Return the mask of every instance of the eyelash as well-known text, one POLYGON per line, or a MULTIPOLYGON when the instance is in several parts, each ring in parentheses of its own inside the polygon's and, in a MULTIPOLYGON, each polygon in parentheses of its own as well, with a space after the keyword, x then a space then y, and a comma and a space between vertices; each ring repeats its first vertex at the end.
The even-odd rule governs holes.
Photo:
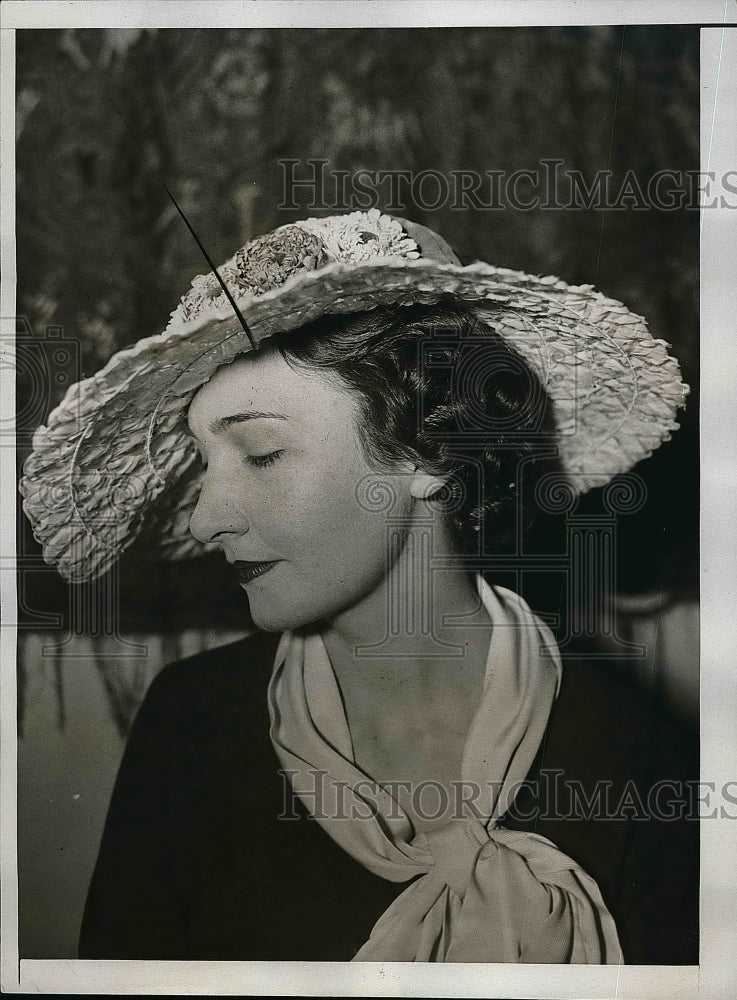
POLYGON ((275 463, 283 454, 283 448, 261 456, 246 456, 246 461, 248 464, 257 468, 265 468, 275 463))

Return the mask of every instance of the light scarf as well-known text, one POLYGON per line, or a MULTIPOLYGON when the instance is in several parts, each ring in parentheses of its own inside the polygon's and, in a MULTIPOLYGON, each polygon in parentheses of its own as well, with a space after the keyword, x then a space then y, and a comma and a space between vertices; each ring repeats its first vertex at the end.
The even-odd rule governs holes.
POLYGON ((476 586, 493 625, 482 699, 470 728, 463 756, 461 779, 483 794, 440 829, 415 834, 411 821, 394 797, 357 766, 340 691, 321 635, 286 631, 280 639, 268 692, 272 743, 297 795, 330 836, 351 856, 378 876, 397 882, 416 879, 386 910, 353 961, 509 962, 605 964, 623 961, 615 927, 594 880, 545 838, 535 834, 501 829, 496 824, 510 806, 538 751, 560 683, 562 662, 552 634, 519 596, 504 588, 490 587, 479 573, 476 586))

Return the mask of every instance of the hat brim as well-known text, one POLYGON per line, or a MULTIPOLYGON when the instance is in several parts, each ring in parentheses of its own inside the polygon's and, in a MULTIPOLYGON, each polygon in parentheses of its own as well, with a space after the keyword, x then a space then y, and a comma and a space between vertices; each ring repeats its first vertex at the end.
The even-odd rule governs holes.
MULTIPOLYGON (((555 277, 538 277, 481 263, 464 267, 427 260, 383 257, 360 265, 333 262, 318 270, 297 272, 279 287, 257 296, 246 295, 236 301, 257 346, 278 332, 290 332, 327 314, 346 314, 383 306, 400 306, 454 299, 473 304, 536 372, 550 397, 558 431, 560 460, 575 493, 602 485, 652 452, 679 426, 674 418, 688 391, 664 341, 652 339, 644 319, 587 286, 570 286, 555 277)), ((103 574, 153 519, 159 531, 160 551, 164 558, 185 558, 207 550, 186 529, 199 487, 198 454, 182 419, 191 398, 220 366, 252 350, 251 340, 227 303, 190 322, 172 321, 165 331, 114 355, 99 373, 72 386, 45 426, 38 428, 20 485, 24 507, 48 563, 54 563, 69 581, 80 582, 103 574)))

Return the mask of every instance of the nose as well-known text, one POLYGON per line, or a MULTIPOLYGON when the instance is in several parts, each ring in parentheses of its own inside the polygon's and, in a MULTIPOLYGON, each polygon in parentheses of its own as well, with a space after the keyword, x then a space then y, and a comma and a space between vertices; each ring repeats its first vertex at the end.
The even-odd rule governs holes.
POLYGON ((232 480, 223 475, 217 475, 209 465, 202 475, 202 484, 197 503, 191 517, 189 527, 190 533, 201 543, 222 543, 230 536, 239 536, 246 533, 250 526, 237 490, 232 480))

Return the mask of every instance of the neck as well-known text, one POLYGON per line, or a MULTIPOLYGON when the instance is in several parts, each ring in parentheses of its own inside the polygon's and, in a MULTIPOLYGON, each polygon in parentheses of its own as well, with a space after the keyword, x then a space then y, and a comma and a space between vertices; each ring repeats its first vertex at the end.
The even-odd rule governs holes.
POLYGON ((412 529, 384 580, 358 604, 331 619, 321 633, 341 693, 356 763, 377 781, 396 780, 415 782, 430 779, 445 784, 461 776, 463 749, 484 688, 492 622, 479 596, 475 574, 462 570, 435 570, 414 555, 419 552, 454 554, 448 538, 433 538, 432 549, 420 545, 422 532, 412 529), (450 618, 459 618, 458 624, 450 624, 450 618))
POLYGON ((485 632, 488 646, 488 630, 477 627, 490 623, 480 599, 475 574, 463 569, 434 569, 428 562, 439 557, 458 555, 452 539, 435 523, 431 540, 424 525, 411 527, 404 537, 401 550, 378 585, 358 603, 334 616, 324 624, 322 635, 331 661, 338 670, 343 663, 352 667, 398 660, 405 668, 428 660, 449 659, 467 655, 473 645, 474 634, 485 632))

